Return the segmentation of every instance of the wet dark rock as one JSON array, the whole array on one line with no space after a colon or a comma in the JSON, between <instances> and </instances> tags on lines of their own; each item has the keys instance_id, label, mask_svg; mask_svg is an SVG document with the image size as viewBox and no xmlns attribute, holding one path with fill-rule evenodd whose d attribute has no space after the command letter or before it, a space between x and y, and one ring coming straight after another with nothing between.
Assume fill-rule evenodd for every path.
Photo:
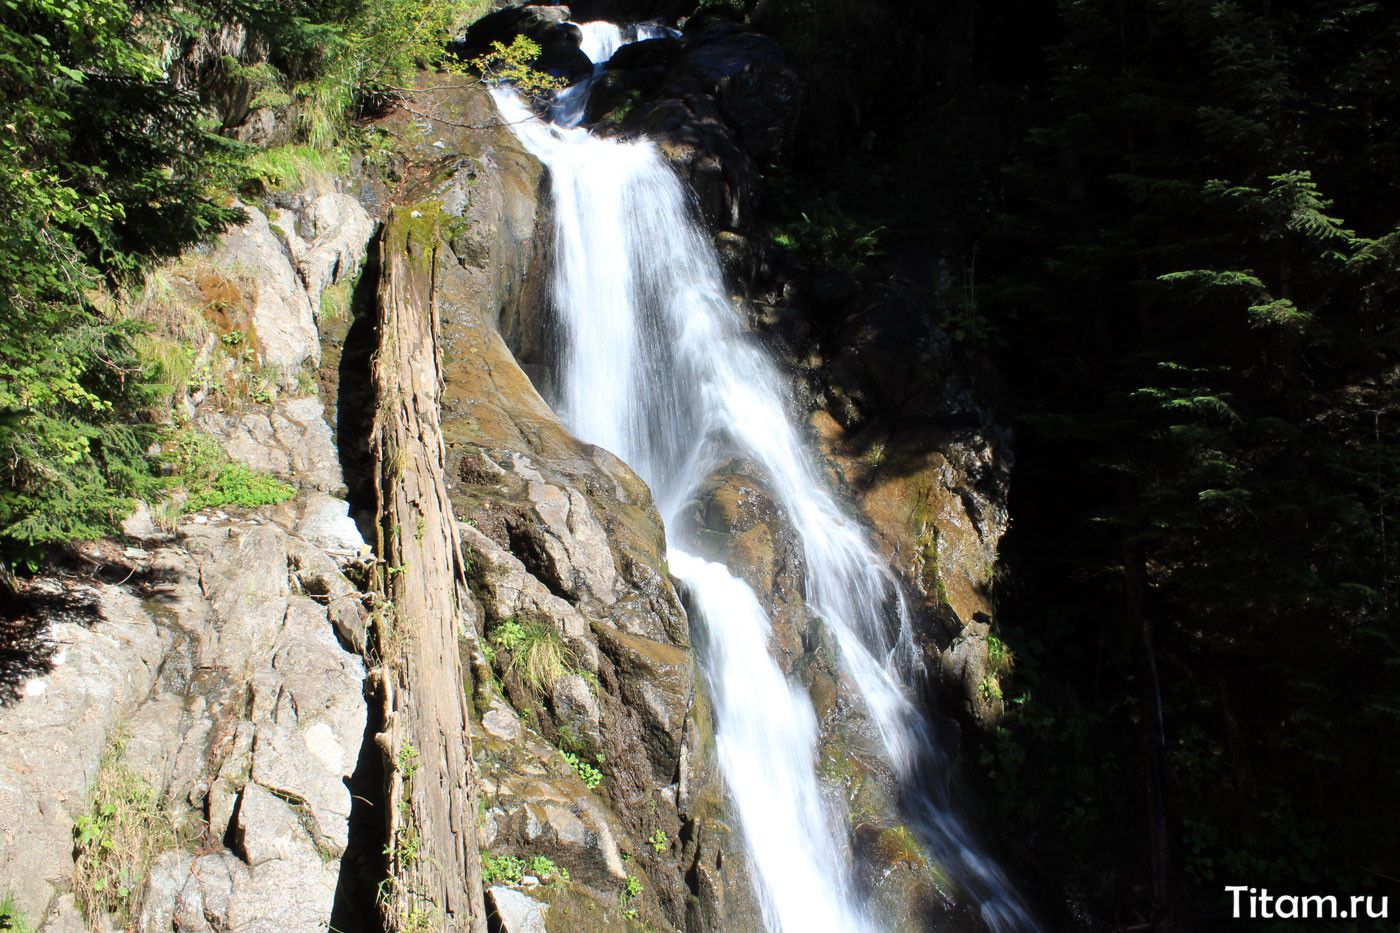
<instances>
[{"instance_id":1,"label":"wet dark rock","mask_svg":"<svg viewBox=\"0 0 1400 933\"><path fill-rule=\"evenodd\" d=\"M626 44L620 47L608 61L605 66L607 70L634 70L668 66L683 52L683 46L679 40L669 37L658 37Z\"/></svg>"},{"instance_id":2,"label":"wet dark rock","mask_svg":"<svg viewBox=\"0 0 1400 933\"><path fill-rule=\"evenodd\" d=\"M712 229L746 231L757 217L758 162L772 159L792 140L803 84L784 59L776 42L731 22L714 26L679 40L655 39L623 46L608 64L607 79L594 92L585 118L604 133L643 134L656 140L667 158L694 190L702 213ZM657 82L658 70L664 70L664 77Z\"/></svg>"},{"instance_id":3,"label":"wet dark rock","mask_svg":"<svg viewBox=\"0 0 1400 933\"><path fill-rule=\"evenodd\" d=\"M509 46L516 36L524 35L543 47L551 31L556 27L569 21L571 12L568 6L535 4L523 4L498 10L478 20L449 46L452 51L465 58L472 58L487 53L494 42ZM578 42L572 44L577 48Z\"/></svg>"},{"instance_id":4,"label":"wet dark rock","mask_svg":"<svg viewBox=\"0 0 1400 933\"><path fill-rule=\"evenodd\" d=\"M587 123L597 123L604 120L615 127L621 125L646 94L655 89L665 77L665 67L653 67L639 69L608 71L600 75L590 91L584 118Z\"/></svg>"}]
</instances>

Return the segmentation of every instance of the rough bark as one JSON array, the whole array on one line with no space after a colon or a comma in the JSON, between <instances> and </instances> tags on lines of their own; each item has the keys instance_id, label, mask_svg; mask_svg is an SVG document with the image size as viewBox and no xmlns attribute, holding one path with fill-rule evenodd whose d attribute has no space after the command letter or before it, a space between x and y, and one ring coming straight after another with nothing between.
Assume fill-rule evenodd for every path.
<instances>
[{"instance_id":1,"label":"rough bark","mask_svg":"<svg viewBox=\"0 0 1400 933\"><path fill-rule=\"evenodd\" d=\"M379 617L380 695L384 710L384 731L376 738L386 761L390 876L381 893L381 906L389 929L485 932L470 738L458 637L462 624L464 565L446 486L439 412L442 378L434 268L439 236L436 213L404 208L390 213L381 242L382 271L378 296L381 345L370 369L378 403L371 445L378 481L379 552L387 601Z\"/></svg>"}]
</instances>

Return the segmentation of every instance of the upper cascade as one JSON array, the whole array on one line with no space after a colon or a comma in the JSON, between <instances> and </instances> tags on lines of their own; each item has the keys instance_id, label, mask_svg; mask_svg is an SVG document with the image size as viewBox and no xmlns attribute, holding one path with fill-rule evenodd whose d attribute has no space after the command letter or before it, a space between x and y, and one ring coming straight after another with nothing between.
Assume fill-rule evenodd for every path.
<instances>
[{"instance_id":1,"label":"upper cascade","mask_svg":"<svg viewBox=\"0 0 1400 933\"><path fill-rule=\"evenodd\" d=\"M679 36L679 32L671 27L658 23L620 25L604 21L591 21L577 25L582 34L580 49L593 64L593 75L557 93L550 105L549 118L553 124L564 127L576 127L582 122L591 90L611 57L623 45L648 39Z\"/></svg>"}]
</instances>

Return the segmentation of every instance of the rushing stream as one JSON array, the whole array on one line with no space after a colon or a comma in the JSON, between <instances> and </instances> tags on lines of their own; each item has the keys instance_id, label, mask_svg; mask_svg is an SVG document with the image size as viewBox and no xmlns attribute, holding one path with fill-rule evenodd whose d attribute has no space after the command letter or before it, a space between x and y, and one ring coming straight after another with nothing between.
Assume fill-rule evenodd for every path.
<instances>
[{"instance_id":1,"label":"rushing stream","mask_svg":"<svg viewBox=\"0 0 1400 933\"><path fill-rule=\"evenodd\" d=\"M597 138L579 125L591 81L558 94L546 122L536 119L513 92L498 90L497 101L516 133L551 173L556 229L552 301L562 332L556 411L575 435L622 456L649 485L668 529L669 569L686 585L693 611L692 625L716 708L716 738L721 767L745 834L768 927L786 933L880 930L885 925L865 911L851 880L847 816L824 805L816 774L818 726L811 702L768 653L769 617L751 589L722 566L687 553L682 509L713 469L736 454L762 465L771 493L786 511L806 551L805 598L836 639L841 667L861 696L903 787L905 814L929 850L997 932L1036 928L1007 879L982 852L948 798L950 765L910 697L919 671L911 619L899 585L858 524L827 490L787 413L782 376L744 329L726 294L716 254L695 217L689 193L650 141ZM605 23L585 23L583 49L595 63L603 63L623 42L661 34L662 27L619 27Z\"/></svg>"}]
</instances>

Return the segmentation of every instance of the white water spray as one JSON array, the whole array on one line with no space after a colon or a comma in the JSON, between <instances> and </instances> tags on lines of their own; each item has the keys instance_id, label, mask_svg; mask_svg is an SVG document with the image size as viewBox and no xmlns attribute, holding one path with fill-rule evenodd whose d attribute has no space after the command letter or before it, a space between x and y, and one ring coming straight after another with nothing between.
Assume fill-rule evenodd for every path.
<instances>
[{"instance_id":1,"label":"white water spray","mask_svg":"<svg viewBox=\"0 0 1400 933\"><path fill-rule=\"evenodd\" d=\"M769 928L787 933L876 929L852 894L843 817L824 808L815 775L817 728L810 702L783 674L766 649L770 621L751 590L722 567L687 554L677 537L682 509L711 470L732 454L759 462L803 543L807 561L805 599L836 637L843 671L854 683L880 733L889 760L905 789L905 809L935 858L979 905L985 922L997 932L1036 928L998 868L979 851L968 828L950 806L946 763L899 674L917 675L918 653L900 587L859 526L826 491L786 411L782 381L776 367L748 337L726 295L715 253L692 216L689 194L651 142L599 138L578 127L588 90L576 86L555 99L553 125L536 120L510 91L496 91L498 104L525 144L551 173L557 230L553 303L564 334L557 412L576 435L622 456L650 486L667 527L670 570L685 583L696 613L697 640L715 701L719 758L743 828ZM610 23L585 23L583 48L600 64L622 43L622 33Z\"/></svg>"}]
</instances>

